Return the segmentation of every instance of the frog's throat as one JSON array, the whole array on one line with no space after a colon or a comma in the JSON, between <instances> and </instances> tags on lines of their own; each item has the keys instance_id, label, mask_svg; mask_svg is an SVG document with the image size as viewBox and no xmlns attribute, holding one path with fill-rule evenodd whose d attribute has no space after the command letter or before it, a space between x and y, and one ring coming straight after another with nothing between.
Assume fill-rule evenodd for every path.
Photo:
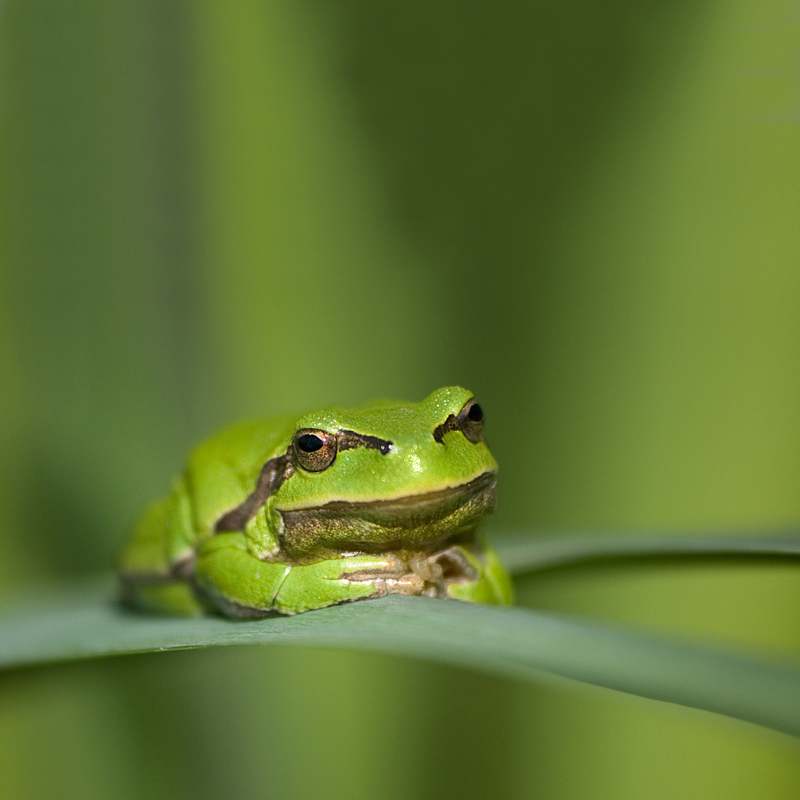
<instances>
[{"instance_id":1,"label":"frog's throat","mask_svg":"<svg viewBox=\"0 0 800 800\"><path fill-rule=\"evenodd\" d=\"M276 509L283 522L280 538L282 554L296 564L310 558L316 560L352 552L380 553L395 550L422 552L437 550L444 543L468 536L483 517L492 512L496 505L496 475L492 472L485 472L467 483L435 491L397 498L366 501L333 501L319 506L290 510Z\"/></svg>"}]
</instances>

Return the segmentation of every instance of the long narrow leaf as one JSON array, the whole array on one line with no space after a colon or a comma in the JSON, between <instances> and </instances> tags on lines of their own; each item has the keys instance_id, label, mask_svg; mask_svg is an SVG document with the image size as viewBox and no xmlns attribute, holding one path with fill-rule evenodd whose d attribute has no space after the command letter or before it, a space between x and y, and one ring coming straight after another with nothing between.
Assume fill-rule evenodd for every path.
<instances>
[{"instance_id":1,"label":"long narrow leaf","mask_svg":"<svg viewBox=\"0 0 800 800\"><path fill-rule=\"evenodd\" d=\"M22 608L0 619L0 667L7 668L117 654L222 645L279 644L350 648L412 656L534 681L556 676L646 697L720 713L800 736L800 672L730 653L668 641L616 627L567 616L422 598L393 597L331 608L290 617L248 622L234 622L219 618L192 619L148 616L125 612L112 603L107 585Z\"/></svg>"},{"instance_id":2,"label":"long narrow leaf","mask_svg":"<svg viewBox=\"0 0 800 800\"><path fill-rule=\"evenodd\" d=\"M667 535L660 534L634 535L547 535L533 536L528 532L515 535L508 533L492 535L492 540L503 562L513 574L521 574L597 561L611 561L637 559L681 560L692 559L768 559L800 561L800 533L763 536L728 534L693 536L685 534Z\"/></svg>"}]
</instances>

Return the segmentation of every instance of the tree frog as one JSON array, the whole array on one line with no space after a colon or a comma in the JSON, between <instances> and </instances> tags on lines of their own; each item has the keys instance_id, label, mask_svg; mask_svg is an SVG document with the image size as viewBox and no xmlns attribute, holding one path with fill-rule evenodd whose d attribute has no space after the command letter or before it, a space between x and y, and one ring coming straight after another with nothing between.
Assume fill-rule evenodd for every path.
<instances>
[{"instance_id":1,"label":"tree frog","mask_svg":"<svg viewBox=\"0 0 800 800\"><path fill-rule=\"evenodd\" d=\"M399 594L510 604L512 584L492 548L476 532L476 525L495 508L497 464L483 439L484 412L467 389L445 386L418 403L380 401L358 408L333 407L299 416L244 423L226 429L196 449L166 498L146 509L120 559L122 602L140 608L178 614L217 612L237 619L287 615L353 601Z\"/></svg>"}]
</instances>

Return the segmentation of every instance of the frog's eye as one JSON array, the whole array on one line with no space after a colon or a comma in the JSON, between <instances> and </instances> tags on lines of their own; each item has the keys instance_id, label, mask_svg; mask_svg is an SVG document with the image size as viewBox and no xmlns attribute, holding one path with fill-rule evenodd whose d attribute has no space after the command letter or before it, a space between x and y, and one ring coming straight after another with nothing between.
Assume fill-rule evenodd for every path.
<instances>
[{"instance_id":1,"label":"frog's eye","mask_svg":"<svg viewBox=\"0 0 800 800\"><path fill-rule=\"evenodd\" d=\"M473 443L479 443L484 422L484 416L481 406L474 399L470 399L463 407L459 413L457 418L459 427L467 439Z\"/></svg>"},{"instance_id":2,"label":"frog's eye","mask_svg":"<svg viewBox=\"0 0 800 800\"><path fill-rule=\"evenodd\" d=\"M297 463L307 471L318 472L326 469L335 461L337 450L337 437L323 430L315 429L300 429L295 433L293 444Z\"/></svg>"}]
</instances>

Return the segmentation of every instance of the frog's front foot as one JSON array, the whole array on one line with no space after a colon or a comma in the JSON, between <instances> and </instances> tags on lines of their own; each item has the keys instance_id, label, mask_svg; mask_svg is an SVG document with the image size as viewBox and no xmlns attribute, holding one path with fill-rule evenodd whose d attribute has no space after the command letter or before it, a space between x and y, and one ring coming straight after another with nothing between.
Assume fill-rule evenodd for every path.
<instances>
[{"instance_id":1,"label":"frog's front foot","mask_svg":"<svg viewBox=\"0 0 800 800\"><path fill-rule=\"evenodd\" d=\"M373 587L372 598L390 594L451 598L481 602L508 604L512 601L511 585L507 574L499 563L493 550L484 544L477 548L460 545L454 545L430 554L418 553L402 558L398 557L381 559L373 565L343 572L340 578L349 581L370 583Z\"/></svg>"},{"instance_id":2,"label":"frog's front foot","mask_svg":"<svg viewBox=\"0 0 800 800\"><path fill-rule=\"evenodd\" d=\"M448 596L447 586L452 582L469 583L477 581L480 577L480 566L472 563L457 545L438 552L409 554L402 556L387 556L375 559L374 563L358 563L357 568L346 569L340 577L345 581L372 585L371 598L394 594L443 598Z\"/></svg>"},{"instance_id":3,"label":"frog's front foot","mask_svg":"<svg viewBox=\"0 0 800 800\"><path fill-rule=\"evenodd\" d=\"M467 557L465 549L460 546L454 545L441 551L425 556L416 556L409 560L409 566L413 573L423 579L428 586L428 591L423 592L431 596L442 597L448 597L448 586L453 583L471 583L480 579L482 569L479 559L471 560Z\"/></svg>"},{"instance_id":4,"label":"frog's front foot","mask_svg":"<svg viewBox=\"0 0 800 800\"><path fill-rule=\"evenodd\" d=\"M347 582L372 587L369 597L381 597L390 594L400 594L418 596L426 593L426 578L412 570L408 562L403 559L395 557L385 557L374 559L368 557L360 556L348 561L347 568L342 571L340 579ZM369 560L360 561L365 558Z\"/></svg>"}]
</instances>

